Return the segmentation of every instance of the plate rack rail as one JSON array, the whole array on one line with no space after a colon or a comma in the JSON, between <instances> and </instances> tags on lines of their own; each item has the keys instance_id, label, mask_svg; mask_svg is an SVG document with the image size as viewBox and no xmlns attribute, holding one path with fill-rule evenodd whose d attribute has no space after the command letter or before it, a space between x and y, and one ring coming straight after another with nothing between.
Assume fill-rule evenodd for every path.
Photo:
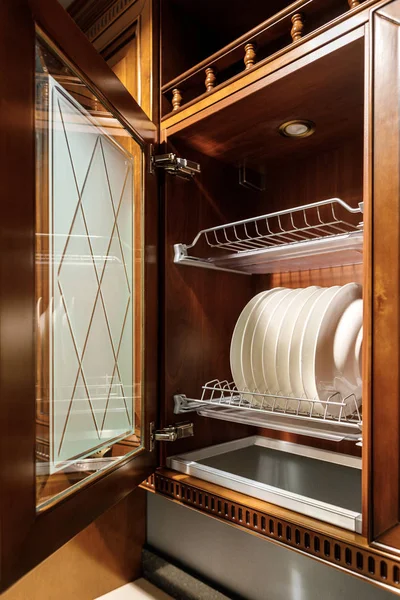
<instances>
[{"instance_id":1,"label":"plate rack rail","mask_svg":"<svg viewBox=\"0 0 400 600\"><path fill-rule=\"evenodd\" d=\"M326 391L326 400L302 398L265 393L250 389L238 390L233 382L215 379L206 383L202 388L201 398L196 399L188 398L182 394L175 394L174 399L174 414L185 414L191 412L196 412L200 415L224 420L245 423L266 428L275 429L337 441L345 439L353 440L361 445L362 439L362 417L359 399L355 392L345 397L336 390Z\"/></svg>"}]
</instances>

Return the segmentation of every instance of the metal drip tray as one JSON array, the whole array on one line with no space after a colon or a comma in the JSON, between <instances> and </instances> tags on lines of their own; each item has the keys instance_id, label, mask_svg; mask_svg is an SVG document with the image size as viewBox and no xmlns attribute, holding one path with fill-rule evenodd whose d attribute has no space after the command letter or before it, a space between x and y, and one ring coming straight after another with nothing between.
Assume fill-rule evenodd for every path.
<instances>
[{"instance_id":1,"label":"metal drip tray","mask_svg":"<svg viewBox=\"0 0 400 600\"><path fill-rule=\"evenodd\" d=\"M352 531L361 532L361 459L350 456L277 440L272 440L257 435L244 439L215 446L169 458L167 463L170 468L283 507Z\"/></svg>"}]
</instances>

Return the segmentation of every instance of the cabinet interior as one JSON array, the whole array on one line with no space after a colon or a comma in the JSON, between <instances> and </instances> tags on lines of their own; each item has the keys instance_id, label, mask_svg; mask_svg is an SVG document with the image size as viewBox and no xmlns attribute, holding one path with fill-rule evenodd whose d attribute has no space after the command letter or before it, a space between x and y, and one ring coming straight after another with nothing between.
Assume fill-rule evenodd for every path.
<instances>
[{"instance_id":1,"label":"cabinet interior","mask_svg":"<svg viewBox=\"0 0 400 600\"><path fill-rule=\"evenodd\" d=\"M173 411L173 395L179 393L198 399L204 383L215 378L231 381L229 354L232 333L239 315L246 303L260 291L280 286L292 288L314 285L325 287L353 282L363 283L362 263L250 276L178 265L173 263L173 245L182 242L190 243L201 229L336 197L340 198L355 209L363 199L364 159L364 39L360 37L354 41L332 45L271 75L252 93L239 94L222 108L203 118L193 118L188 125L178 126L168 138L167 150L201 164L201 173L189 181L167 176L165 180L164 226L165 230L165 296L163 322L164 332L164 396L162 421L165 425L179 420ZM202 417L193 412L186 416L194 423L195 437L177 441L172 448L164 448L166 456L254 435L266 436L357 456L361 456L361 448L352 441L334 441ZM312 120L317 127L311 137L296 139L282 137L278 130L280 123L300 118ZM243 165L262 174L266 185L263 191L248 189L239 184L239 168Z\"/></svg>"}]
</instances>

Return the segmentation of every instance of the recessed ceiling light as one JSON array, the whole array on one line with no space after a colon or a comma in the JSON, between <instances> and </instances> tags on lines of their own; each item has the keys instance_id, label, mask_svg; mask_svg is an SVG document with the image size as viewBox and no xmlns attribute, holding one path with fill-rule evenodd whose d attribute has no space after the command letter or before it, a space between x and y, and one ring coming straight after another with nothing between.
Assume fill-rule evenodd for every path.
<instances>
[{"instance_id":1,"label":"recessed ceiling light","mask_svg":"<svg viewBox=\"0 0 400 600\"><path fill-rule=\"evenodd\" d=\"M307 137L313 134L315 130L315 123L309 120L292 120L283 123L279 126L279 130L280 134L286 137L301 138Z\"/></svg>"}]
</instances>

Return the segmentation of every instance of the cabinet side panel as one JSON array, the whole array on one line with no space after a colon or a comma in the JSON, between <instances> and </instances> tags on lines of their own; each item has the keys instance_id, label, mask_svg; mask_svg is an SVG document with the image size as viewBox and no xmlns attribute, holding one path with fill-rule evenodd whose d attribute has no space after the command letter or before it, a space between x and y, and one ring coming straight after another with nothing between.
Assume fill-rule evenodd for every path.
<instances>
[{"instance_id":1,"label":"cabinet side panel","mask_svg":"<svg viewBox=\"0 0 400 600\"><path fill-rule=\"evenodd\" d=\"M372 386L372 448L373 536L377 536L397 524L399 515L399 373L400 345L399 340L400 252L399 248L400 208L399 136L400 118L399 100L400 92L399 66L400 16L400 2L395 0L376 13L373 18L373 162L373 347L372 360L373 375Z\"/></svg>"}]
</instances>

